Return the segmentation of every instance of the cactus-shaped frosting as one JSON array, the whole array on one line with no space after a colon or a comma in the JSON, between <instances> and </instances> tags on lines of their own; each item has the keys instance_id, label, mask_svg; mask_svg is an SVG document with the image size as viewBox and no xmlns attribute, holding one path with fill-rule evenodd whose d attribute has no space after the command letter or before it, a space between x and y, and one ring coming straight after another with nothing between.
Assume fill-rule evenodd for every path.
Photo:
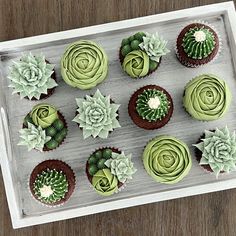
<instances>
[{"instance_id":1,"label":"cactus-shaped frosting","mask_svg":"<svg viewBox=\"0 0 236 236\"><path fill-rule=\"evenodd\" d=\"M33 98L40 99L41 94L47 94L49 89L51 89L57 86L57 83L51 77L54 71L53 72L54 65L50 64L45 61L45 57L42 55L34 55L30 53L22 56L19 61L14 61L10 68L8 79L11 81L9 87L12 87L14 89L13 93L19 93L21 98L27 97L31 100Z\"/></svg>"}]
</instances>

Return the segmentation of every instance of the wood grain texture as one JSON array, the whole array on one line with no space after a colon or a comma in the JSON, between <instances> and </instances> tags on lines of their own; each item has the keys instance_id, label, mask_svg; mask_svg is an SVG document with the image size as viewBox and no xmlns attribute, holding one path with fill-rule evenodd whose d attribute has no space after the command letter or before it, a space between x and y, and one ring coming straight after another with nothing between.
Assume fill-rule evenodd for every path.
<instances>
[{"instance_id":1,"label":"wood grain texture","mask_svg":"<svg viewBox=\"0 0 236 236\"><path fill-rule=\"evenodd\" d=\"M175 200L104 213L38 226L31 227L17 230L13 230L11 225L2 178L0 178L0 236L36 236L51 235L55 236L102 235L115 236L126 235L131 236L160 235L175 236L204 235L225 235L230 236L236 235L236 208L235 206L236 190L231 190ZM125 19L195 6L219 2L215 0L182 0L180 1L172 0L80 0L82 1L70 0L0 0L0 41L46 33L62 30Z\"/></svg>"}]
</instances>

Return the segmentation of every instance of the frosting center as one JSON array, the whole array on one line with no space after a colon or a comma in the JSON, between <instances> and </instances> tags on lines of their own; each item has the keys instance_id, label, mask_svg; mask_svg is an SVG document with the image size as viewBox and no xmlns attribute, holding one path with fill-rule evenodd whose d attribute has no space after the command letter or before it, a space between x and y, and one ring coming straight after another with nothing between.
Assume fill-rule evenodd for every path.
<instances>
[{"instance_id":1,"label":"frosting center","mask_svg":"<svg viewBox=\"0 0 236 236\"><path fill-rule=\"evenodd\" d=\"M157 97L153 97L149 99L148 104L149 108L153 109L157 109L160 105L161 102L160 101L159 97L155 96Z\"/></svg>"},{"instance_id":2,"label":"frosting center","mask_svg":"<svg viewBox=\"0 0 236 236\"><path fill-rule=\"evenodd\" d=\"M206 40L206 34L201 30L197 31L194 33L195 40L198 42L202 42Z\"/></svg>"},{"instance_id":3,"label":"frosting center","mask_svg":"<svg viewBox=\"0 0 236 236\"><path fill-rule=\"evenodd\" d=\"M53 194L53 190L52 190L51 186L43 185L43 187L39 189L42 197L47 198L51 196Z\"/></svg>"}]
</instances>

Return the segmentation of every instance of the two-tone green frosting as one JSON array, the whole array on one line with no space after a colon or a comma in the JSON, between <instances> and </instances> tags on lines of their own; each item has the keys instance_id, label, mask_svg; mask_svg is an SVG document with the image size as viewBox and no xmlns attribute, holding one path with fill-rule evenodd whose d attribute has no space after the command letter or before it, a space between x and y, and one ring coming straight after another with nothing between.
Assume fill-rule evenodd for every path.
<instances>
[{"instance_id":1,"label":"two-tone green frosting","mask_svg":"<svg viewBox=\"0 0 236 236\"><path fill-rule=\"evenodd\" d=\"M140 116L144 119L149 121L150 122L154 122L158 120L162 120L168 113L170 106L170 102L167 97L165 93L163 91L156 89L147 89L142 92L142 93L138 95L138 98L136 102L136 110Z\"/></svg>"},{"instance_id":2,"label":"two-tone green frosting","mask_svg":"<svg viewBox=\"0 0 236 236\"><path fill-rule=\"evenodd\" d=\"M69 45L66 49L61 59L61 73L64 80L68 85L84 90L86 89L90 89L94 87L100 83L106 78L108 71L108 58L105 52L99 45L94 42L86 40L80 40Z\"/></svg>"},{"instance_id":3,"label":"two-tone green frosting","mask_svg":"<svg viewBox=\"0 0 236 236\"><path fill-rule=\"evenodd\" d=\"M149 175L154 178L155 181L167 184L173 184L178 182L184 178L188 173L191 168L192 162L190 153L188 148L186 144L179 140L174 137L166 135L158 136L149 142L146 146L143 153L143 163L146 170Z\"/></svg>"},{"instance_id":4,"label":"two-tone green frosting","mask_svg":"<svg viewBox=\"0 0 236 236\"><path fill-rule=\"evenodd\" d=\"M206 130L204 134L204 138L197 144L192 145L194 146L202 152L202 156L200 160L200 165L209 165L210 167L216 175L218 177L219 173L222 172L226 172L228 173L232 171L236 170L236 138L235 131L231 134L227 127L223 127L225 128L219 129L217 127L215 131L208 131Z\"/></svg>"},{"instance_id":5,"label":"two-tone green frosting","mask_svg":"<svg viewBox=\"0 0 236 236\"><path fill-rule=\"evenodd\" d=\"M205 74L197 77L193 79L186 85L183 100L183 104L187 112L193 117L198 120L207 121L217 120L224 115L227 111L231 102L232 96L230 90L225 81L218 78L217 76L209 74Z\"/></svg>"}]
</instances>

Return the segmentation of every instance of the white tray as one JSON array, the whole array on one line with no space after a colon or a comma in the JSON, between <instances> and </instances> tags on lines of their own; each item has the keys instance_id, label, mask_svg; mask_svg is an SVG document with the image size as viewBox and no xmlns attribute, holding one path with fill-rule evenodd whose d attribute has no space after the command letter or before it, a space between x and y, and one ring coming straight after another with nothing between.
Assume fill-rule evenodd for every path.
<instances>
[{"instance_id":1,"label":"white tray","mask_svg":"<svg viewBox=\"0 0 236 236\"><path fill-rule=\"evenodd\" d=\"M191 144L195 143L204 130L223 126L227 124L230 129L236 129L236 100L233 99L229 112L221 120L210 122L199 122L190 118L182 108L182 97L184 86L192 77L204 73L215 73L226 80L235 96L236 92L235 70L236 60L236 31L235 27L236 17L233 2L228 2L134 19L44 35L0 43L1 74L0 99L1 110L0 135L1 166L13 227L17 228L76 217L101 212L154 202L227 189L236 187L236 173L221 175L217 181L215 176L204 171L195 160ZM56 105L65 116L69 125L69 132L65 143L56 150L42 154L35 151L27 152L25 147L16 146L19 140L19 131L24 117L36 103L25 99L20 100L18 95L11 95L11 91L7 86L9 82L6 78L11 60L19 57L24 51L42 52L49 61L56 64L56 74L59 81L59 86L53 95L44 101ZM122 128L115 130L107 140L93 139L83 140L81 132L72 120L76 109L75 97L82 97L87 93L95 93L96 87L91 91L81 91L68 86L62 80L60 75L59 60L66 46L70 43L81 38L94 40L104 48L109 57L109 72L108 79L97 87L105 94L111 94L113 99L121 105L119 118ZM193 165L189 175L177 184L171 185L156 183L144 170L141 157L144 146L149 140L159 134L168 134L173 135L187 143L191 150L193 158ZM85 173L85 164L89 155L94 149L106 145L118 147L128 153L132 153L135 165L138 170L126 188L119 193L109 197L99 196L91 187ZM74 193L68 202L60 208L49 208L42 206L32 199L29 193L27 185L29 176L32 170L39 162L52 157L66 161L76 172L77 184ZM118 49L123 38L138 31L159 32L168 42L171 53L165 56L157 72L147 78L139 80L133 80L129 78L122 72L118 58ZM190 22L196 20L205 20L216 27L222 38L223 44L223 51L214 62L197 69L189 69L181 65L177 60L174 52L175 40L180 30ZM132 92L144 85L155 83L167 89L172 96L175 108L172 118L168 124L160 130L152 131L145 131L135 126L129 117L127 111L127 105Z\"/></svg>"}]
</instances>

